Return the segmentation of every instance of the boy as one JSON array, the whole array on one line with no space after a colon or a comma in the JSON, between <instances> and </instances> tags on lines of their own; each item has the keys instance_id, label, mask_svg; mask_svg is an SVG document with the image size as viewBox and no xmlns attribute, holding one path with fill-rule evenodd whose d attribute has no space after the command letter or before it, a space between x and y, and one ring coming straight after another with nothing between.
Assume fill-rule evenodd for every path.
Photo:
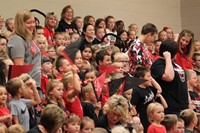
<instances>
[{"instance_id":1,"label":"boy","mask_svg":"<svg viewBox=\"0 0 200 133\"><path fill-rule=\"evenodd\" d=\"M152 62L153 62L159 58L160 56L159 57L159 52L160 46L162 42L161 40L157 40L153 42L155 43L154 44L155 48L153 53L151 54L151 58Z\"/></svg>"},{"instance_id":2,"label":"boy","mask_svg":"<svg viewBox=\"0 0 200 133\"><path fill-rule=\"evenodd\" d=\"M180 117L181 118L184 120L185 126L185 132L183 133L193 133L194 129L194 128L196 125L198 121L196 114L192 109L186 109L182 111L181 110Z\"/></svg>"},{"instance_id":3,"label":"boy","mask_svg":"<svg viewBox=\"0 0 200 133\"><path fill-rule=\"evenodd\" d=\"M92 44L100 44L101 42L101 40L105 34L105 29L103 27L99 26L95 28L95 34L96 36L92 42Z\"/></svg>"},{"instance_id":4,"label":"boy","mask_svg":"<svg viewBox=\"0 0 200 133\"><path fill-rule=\"evenodd\" d=\"M100 50L96 55L96 62L100 67L100 65L105 66L110 66L112 62L111 57L111 55L106 51L108 50Z\"/></svg>"},{"instance_id":5,"label":"boy","mask_svg":"<svg viewBox=\"0 0 200 133\"><path fill-rule=\"evenodd\" d=\"M200 75L200 53L194 53L193 58L194 71L198 74L196 75Z\"/></svg>"},{"instance_id":6,"label":"boy","mask_svg":"<svg viewBox=\"0 0 200 133\"><path fill-rule=\"evenodd\" d=\"M25 85L21 79L19 78L13 78L6 83L6 87L7 91L11 94L12 98L9 103L9 105L10 111L13 117L13 120L14 124L19 124L23 125L26 129L27 132L29 129L29 116L28 109L31 105L32 106L39 104L41 101L39 96L38 91L36 87L36 83L31 82L27 82L26 85L30 87L33 91L34 95L34 99L33 100L23 99L20 97L25 94Z\"/></svg>"},{"instance_id":7,"label":"boy","mask_svg":"<svg viewBox=\"0 0 200 133\"><path fill-rule=\"evenodd\" d=\"M149 127L149 122L147 116L147 106L154 101L156 94L160 94L162 90L161 89L160 85L151 77L150 70L148 68L144 67L139 67L135 69L134 75L135 77L147 80L147 81L139 85L133 89L132 97L131 102L131 104L135 107L137 112L140 116L141 122L142 123L144 127L144 130L146 133L147 129L148 125Z\"/></svg>"},{"instance_id":8,"label":"boy","mask_svg":"<svg viewBox=\"0 0 200 133\"><path fill-rule=\"evenodd\" d=\"M178 117L177 126L177 133L184 133L184 130L185 128L183 119L179 118Z\"/></svg>"},{"instance_id":9,"label":"boy","mask_svg":"<svg viewBox=\"0 0 200 133\"><path fill-rule=\"evenodd\" d=\"M60 74L61 75L57 76L57 79L61 80L62 79L62 75L63 73L67 73L67 72L71 71L71 66L68 60L63 57L64 56L59 56L56 61L55 63L56 67L56 69Z\"/></svg>"},{"instance_id":10,"label":"boy","mask_svg":"<svg viewBox=\"0 0 200 133\"><path fill-rule=\"evenodd\" d=\"M167 114L166 116L165 114L164 120L160 123L163 125L164 125L167 131L167 133L176 133L177 131L177 123L178 119L176 115L171 114Z\"/></svg>"},{"instance_id":11,"label":"boy","mask_svg":"<svg viewBox=\"0 0 200 133\"><path fill-rule=\"evenodd\" d=\"M63 33L59 32L56 32L53 37L53 42L55 43L54 46L57 46L64 45L64 37Z\"/></svg>"}]
</instances>

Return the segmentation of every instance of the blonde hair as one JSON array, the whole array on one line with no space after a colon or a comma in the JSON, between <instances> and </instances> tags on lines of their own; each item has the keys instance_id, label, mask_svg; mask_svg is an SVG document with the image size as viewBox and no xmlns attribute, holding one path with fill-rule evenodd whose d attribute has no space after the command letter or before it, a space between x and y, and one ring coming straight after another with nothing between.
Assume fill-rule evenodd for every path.
<instances>
[{"instance_id":1,"label":"blonde hair","mask_svg":"<svg viewBox=\"0 0 200 133\"><path fill-rule=\"evenodd\" d=\"M82 91L81 92L83 99L84 101L85 99L85 95L86 93L90 93L93 89L93 87L91 83L86 84L88 85L82 87Z\"/></svg>"},{"instance_id":2,"label":"blonde hair","mask_svg":"<svg viewBox=\"0 0 200 133\"><path fill-rule=\"evenodd\" d=\"M55 18L56 20L56 26L54 28L56 29L58 26L58 19L55 13L53 12L48 12L45 18L45 26L48 26L48 20L50 16L51 18L51 16Z\"/></svg>"},{"instance_id":3,"label":"blonde hair","mask_svg":"<svg viewBox=\"0 0 200 133\"><path fill-rule=\"evenodd\" d=\"M16 16L15 17L14 24L15 28L14 33L22 37L23 39L28 40L33 40L35 36L35 29L33 33L33 34L26 28L25 23L27 20L33 17L34 18L33 14L29 11L28 10L24 10L24 11L17 12Z\"/></svg>"},{"instance_id":4,"label":"blonde hair","mask_svg":"<svg viewBox=\"0 0 200 133\"><path fill-rule=\"evenodd\" d=\"M63 74L62 76L62 80L61 81L63 84L65 89L69 88L68 87L68 84L71 83L72 83L73 78L73 74L70 70L69 72Z\"/></svg>"},{"instance_id":5,"label":"blonde hair","mask_svg":"<svg viewBox=\"0 0 200 133\"><path fill-rule=\"evenodd\" d=\"M60 56L61 54L62 56L61 52L65 49L65 46L61 45L57 47L56 50L56 54Z\"/></svg>"},{"instance_id":6,"label":"blonde hair","mask_svg":"<svg viewBox=\"0 0 200 133\"><path fill-rule=\"evenodd\" d=\"M184 120L185 127L188 127L195 117L196 114L195 113L192 109L186 109L182 111L181 110L180 117L180 118Z\"/></svg>"},{"instance_id":7,"label":"blonde hair","mask_svg":"<svg viewBox=\"0 0 200 133\"><path fill-rule=\"evenodd\" d=\"M194 70L189 69L185 70L185 72L188 80L189 79L190 79L193 74L197 75L196 74L196 72Z\"/></svg>"},{"instance_id":8,"label":"blonde hair","mask_svg":"<svg viewBox=\"0 0 200 133\"><path fill-rule=\"evenodd\" d=\"M53 79L49 81L46 88L46 98L47 102L50 102L52 99L52 95L50 93L58 84L62 84L62 85L64 84L60 81L56 79ZM59 99L58 102L61 103L62 103L62 99Z\"/></svg>"},{"instance_id":9,"label":"blonde hair","mask_svg":"<svg viewBox=\"0 0 200 133\"><path fill-rule=\"evenodd\" d=\"M42 42L46 43L45 44L45 53L47 50L48 43L46 37L43 35L37 35L35 39L37 43Z\"/></svg>"},{"instance_id":10,"label":"blonde hair","mask_svg":"<svg viewBox=\"0 0 200 133\"><path fill-rule=\"evenodd\" d=\"M60 33L64 36L64 40L70 40L70 35L66 32L62 32Z\"/></svg>"},{"instance_id":11,"label":"blonde hair","mask_svg":"<svg viewBox=\"0 0 200 133\"><path fill-rule=\"evenodd\" d=\"M89 122L93 124L95 126L94 120L86 116L82 118L80 126L80 129L84 128L85 124Z\"/></svg>"},{"instance_id":12,"label":"blonde hair","mask_svg":"<svg viewBox=\"0 0 200 133\"><path fill-rule=\"evenodd\" d=\"M7 128L4 124L0 123L0 129L3 128L5 132L6 133L8 133L8 129Z\"/></svg>"},{"instance_id":13,"label":"blonde hair","mask_svg":"<svg viewBox=\"0 0 200 133\"><path fill-rule=\"evenodd\" d=\"M130 115L129 117L128 104L127 99L122 96L118 95L115 95L111 96L105 104L103 108L103 113L106 114L107 114L112 111L122 116L121 119L123 121L127 120L128 118L129 120Z\"/></svg>"},{"instance_id":14,"label":"blonde hair","mask_svg":"<svg viewBox=\"0 0 200 133\"><path fill-rule=\"evenodd\" d=\"M157 102L152 102L154 103L150 103L147 108L147 116L150 123L152 123L153 122L152 115L154 113L156 109L156 107L160 106L164 108L163 105Z\"/></svg>"},{"instance_id":15,"label":"blonde hair","mask_svg":"<svg viewBox=\"0 0 200 133\"><path fill-rule=\"evenodd\" d=\"M80 124L81 123L81 119L76 115L72 114L74 115L69 116L69 118L65 120L64 125L68 126L70 124L68 123L77 122Z\"/></svg>"},{"instance_id":16,"label":"blonde hair","mask_svg":"<svg viewBox=\"0 0 200 133\"><path fill-rule=\"evenodd\" d=\"M138 133L142 132L143 133L144 129L143 125L141 124L135 124L131 127L133 127L132 133Z\"/></svg>"},{"instance_id":17,"label":"blonde hair","mask_svg":"<svg viewBox=\"0 0 200 133\"><path fill-rule=\"evenodd\" d=\"M176 115L172 114L167 114L166 116L165 114L164 120L160 123L165 126L166 130L169 131L175 126L176 126L178 119Z\"/></svg>"},{"instance_id":18,"label":"blonde hair","mask_svg":"<svg viewBox=\"0 0 200 133\"><path fill-rule=\"evenodd\" d=\"M20 124L16 124L11 126L8 128L8 133L26 133L26 129L21 125Z\"/></svg>"},{"instance_id":19,"label":"blonde hair","mask_svg":"<svg viewBox=\"0 0 200 133\"><path fill-rule=\"evenodd\" d=\"M98 127L97 127L93 129L92 133L108 133L106 129Z\"/></svg>"}]
</instances>

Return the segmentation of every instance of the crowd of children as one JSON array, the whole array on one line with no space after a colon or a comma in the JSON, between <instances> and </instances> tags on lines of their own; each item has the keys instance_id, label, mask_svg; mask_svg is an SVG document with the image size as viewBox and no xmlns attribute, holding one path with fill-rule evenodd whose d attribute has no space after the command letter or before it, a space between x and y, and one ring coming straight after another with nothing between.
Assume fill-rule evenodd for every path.
<instances>
[{"instance_id":1,"label":"crowd of children","mask_svg":"<svg viewBox=\"0 0 200 133\"><path fill-rule=\"evenodd\" d=\"M72 7L69 5L63 8L60 22L53 12L47 13L45 20L45 25L36 25L36 19L30 11L17 12L15 19L9 17L5 22L6 32L0 26L0 132L3 133L75 133L200 133L200 41L194 39L194 34L188 30L181 31L178 37L174 34L171 28L165 27L159 32L154 24L148 23L141 27L141 36L138 35L138 28L137 24L131 24L126 32L123 20L115 21L114 16L109 16L95 20L94 16L88 15L83 18L79 16L74 17L74 12ZM9 69L9 65L27 65L34 64L33 69L26 74L22 74L18 77L11 78L9 74L16 73ZM134 79L134 82L128 83L130 79ZM4 22L4 18L0 17L0 21ZM108 33L111 35L105 37Z\"/></svg>"}]
</instances>

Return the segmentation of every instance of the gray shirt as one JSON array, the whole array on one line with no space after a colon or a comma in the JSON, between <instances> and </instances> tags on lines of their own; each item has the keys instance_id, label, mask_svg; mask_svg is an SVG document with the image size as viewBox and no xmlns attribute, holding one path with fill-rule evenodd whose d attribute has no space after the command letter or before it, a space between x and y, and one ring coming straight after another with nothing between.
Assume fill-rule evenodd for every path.
<instances>
[{"instance_id":1,"label":"gray shirt","mask_svg":"<svg viewBox=\"0 0 200 133\"><path fill-rule=\"evenodd\" d=\"M33 68L27 73L36 81L37 87L40 87L41 75L41 57L40 50L36 44L36 42L32 40L33 41L25 40L19 36L14 34L14 35L11 36L9 41L8 44L10 55L11 59L14 59L20 57L24 58L24 65L29 64L34 64Z\"/></svg>"}]
</instances>

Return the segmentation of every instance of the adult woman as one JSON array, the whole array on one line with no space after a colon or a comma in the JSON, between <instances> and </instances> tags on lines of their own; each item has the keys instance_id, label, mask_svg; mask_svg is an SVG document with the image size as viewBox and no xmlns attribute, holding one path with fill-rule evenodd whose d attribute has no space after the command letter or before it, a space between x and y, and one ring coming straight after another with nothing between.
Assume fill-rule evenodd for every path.
<instances>
[{"instance_id":1,"label":"adult woman","mask_svg":"<svg viewBox=\"0 0 200 133\"><path fill-rule=\"evenodd\" d=\"M127 120L128 116L128 106L127 101L123 96L117 95L113 95L113 96L109 98L105 105L103 107L103 111L104 115L98 118L95 125L97 126L95 127L101 127L107 130L109 132L107 133L111 133L111 129L116 125L121 124L120 122Z\"/></svg>"},{"instance_id":2,"label":"adult woman","mask_svg":"<svg viewBox=\"0 0 200 133\"><path fill-rule=\"evenodd\" d=\"M61 19L59 23L58 28L57 27L56 32L62 32L73 33L73 32L77 33L78 31L78 29L75 23L71 22L73 21L74 13L74 12L71 6L69 5L67 6L65 6L62 11L61 14Z\"/></svg>"},{"instance_id":3,"label":"adult woman","mask_svg":"<svg viewBox=\"0 0 200 133\"><path fill-rule=\"evenodd\" d=\"M188 100L187 83L184 70L183 70L181 66L180 66L174 62L173 61L178 50L178 46L176 42L169 39L161 43L159 54L161 57L154 62L151 67L151 73L153 78L158 82L162 89L162 94L166 101L168 105L168 108L164 111L168 114L174 114L179 115L180 111L185 109L188 108Z\"/></svg>"},{"instance_id":4,"label":"adult woman","mask_svg":"<svg viewBox=\"0 0 200 133\"><path fill-rule=\"evenodd\" d=\"M48 44L53 45L53 40L54 32L58 25L58 19L56 15L55 16L54 12L50 12L48 13L47 14L45 20L44 35L46 38L48 42Z\"/></svg>"},{"instance_id":5,"label":"adult woman","mask_svg":"<svg viewBox=\"0 0 200 133\"><path fill-rule=\"evenodd\" d=\"M105 20L102 18L98 18L95 23L95 28L99 26L100 26L105 29L106 29L106 27Z\"/></svg>"},{"instance_id":6,"label":"adult woman","mask_svg":"<svg viewBox=\"0 0 200 133\"><path fill-rule=\"evenodd\" d=\"M41 56L39 48L37 46L35 40L34 42L35 32L35 21L34 17L32 13L26 10L19 12L16 14L14 23L15 27L14 33L11 37L8 43L9 50L11 59L12 59L14 64L17 65L23 65L30 64L34 64L33 68L27 73L36 81L37 87L41 87L40 86L41 75L40 77L41 69Z\"/></svg>"},{"instance_id":7,"label":"adult woman","mask_svg":"<svg viewBox=\"0 0 200 133\"><path fill-rule=\"evenodd\" d=\"M194 39L194 35L191 31L187 30L183 30L179 35L178 42L177 40L178 46L178 53L177 53L175 62L181 66L184 70L189 69L193 69L192 58L194 51L194 44L193 46Z\"/></svg>"}]
</instances>

